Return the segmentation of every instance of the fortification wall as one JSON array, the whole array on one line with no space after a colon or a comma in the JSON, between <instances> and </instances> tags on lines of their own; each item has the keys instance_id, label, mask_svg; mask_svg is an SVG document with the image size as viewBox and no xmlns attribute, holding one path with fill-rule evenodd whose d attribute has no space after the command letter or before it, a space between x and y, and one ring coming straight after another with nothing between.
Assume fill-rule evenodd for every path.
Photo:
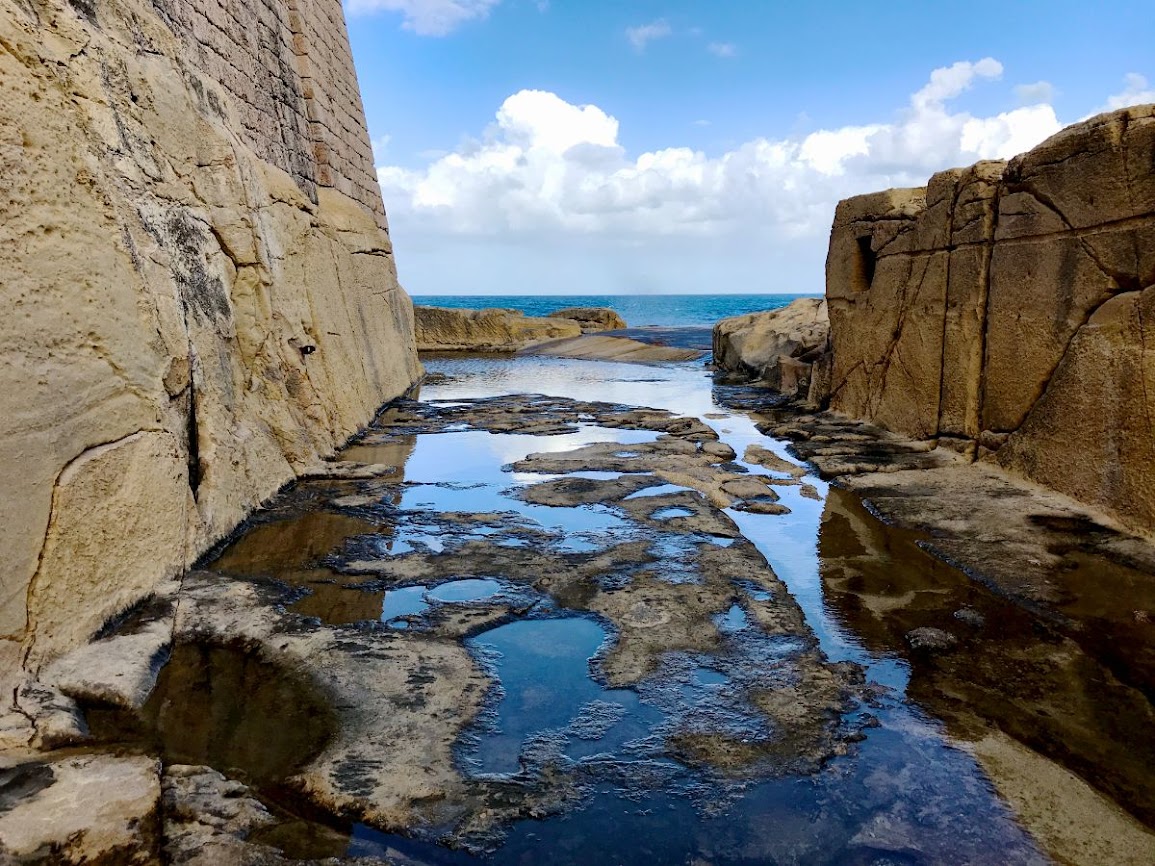
<instances>
[{"instance_id":1,"label":"fortification wall","mask_svg":"<svg viewBox=\"0 0 1155 866\"><path fill-rule=\"evenodd\" d=\"M0 550L0 634L30 668L87 638L111 617L181 570L288 480L321 460L418 376L410 302L397 279L339 0L0 0L0 77L5 95L0 133L0 293L8 314L0 324Z\"/></svg>"},{"instance_id":2,"label":"fortification wall","mask_svg":"<svg viewBox=\"0 0 1155 866\"><path fill-rule=\"evenodd\" d=\"M153 9L179 39L189 63L203 71L231 97L241 124L235 132L258 156L293 176L304 192L315 201L317 186L335 189L383 217L384 213L340 0L152 0Z\"/></svg>"},{"instance_id":3,"label":"fortification wall","mask_svg":"<svg viewBox=\"0 0 1155 866\"><path fill-rule=\"evenodd\" d=\"M826 267L832 342L830 408L913 437L934 438L1109 511L1133 529L1155 532L1155 131L1155 106L1144 106L1102 115L1068 128L1010 163L988 162L936 174L924 189L892 190L842 201L837 209Z\"/></svg>"}]
</instances>

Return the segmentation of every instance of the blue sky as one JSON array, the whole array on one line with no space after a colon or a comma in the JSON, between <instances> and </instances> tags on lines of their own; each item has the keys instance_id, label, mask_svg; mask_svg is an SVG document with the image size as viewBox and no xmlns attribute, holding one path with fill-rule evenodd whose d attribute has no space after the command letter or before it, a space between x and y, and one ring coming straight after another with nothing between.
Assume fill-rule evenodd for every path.
<instances>
[{"instance_id":1,"label":"blue sky","mask_svg":"<svg viewBox=\"0 0 1155 866\"><path fill-rule=\"evenodd\" d=\"M829 223L838 198L889 186L922 185L931 171L1022 151L1063 126L1106 108L1155 100L1155 11L1150 2L778 2L774 0L347 0L347 19L403 284L414 294L820 291Z\"/></svg>"}]
</instances>

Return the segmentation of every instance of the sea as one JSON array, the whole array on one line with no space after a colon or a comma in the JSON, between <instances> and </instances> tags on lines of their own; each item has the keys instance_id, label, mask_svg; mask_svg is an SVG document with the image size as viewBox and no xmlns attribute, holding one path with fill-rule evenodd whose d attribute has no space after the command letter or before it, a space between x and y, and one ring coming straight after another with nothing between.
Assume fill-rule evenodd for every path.
<instances>
[{"instance_id":1,"label":"sea","mask_svg":"<svg viewBox=\"0 0 1155 866\"><path fill-rule=\"evenodd\" d=\"M626 321L629 328L711 328L719 319L742 314L779 308L802 296L794 294L645 294L641 295L573 295L557 296L535 295L431 295L413 296L414 303L426 306L473 309L492 308L511 308L520 310L529 316L544 316L566 307L607 307L613 309Z\"/></svg>"}]
</instances>

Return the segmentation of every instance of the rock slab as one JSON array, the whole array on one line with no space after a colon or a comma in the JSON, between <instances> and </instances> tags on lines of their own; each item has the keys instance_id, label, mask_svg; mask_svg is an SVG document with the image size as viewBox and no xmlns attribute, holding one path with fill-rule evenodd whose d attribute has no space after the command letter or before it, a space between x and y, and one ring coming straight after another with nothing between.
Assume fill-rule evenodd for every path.
<instances>
[{"instance_id":1,"label":"rock slab","mask_svg":"<svg viewBox=\"0 0 1155 866\"><path fill-rule=\"evenodd\" d=\"M575 320L545 317L528 317L518 310L494 308L475 310L416 306L415 311L415 330L418 351L430 351L514 352L545 341L576 337L582 335L582 326Z\"/></svg>"},{"instance_id":2,"label":"rock slab","mask_svg":"<svg viewBox=\"0 0 1155 866\"><path fill-rule=\"evenodd\" d=\"M583 333L625 329L627 325L624 319L615 311L609 308L601 307L571 307L555 311L547 315L551 318L567 319L577 321L582 329Z\"/></svg>"},{"instance_id":3,"label":"rock slab","mask_svg":"<svg viewBox=\"0 0 1155 866\"><path fill-rule=\"evenodd\" d=\"M1100 115L1068 128L1008 163L990 161L935 174L925 188L888 191L844 200L836 211L826 267L832 351L824 394L831 409L915 438L950 438L958 447L1103 510L1134 530L1155 532L1155 361L1155 172L1155 104Z\"/></svg>"}]
</instances>

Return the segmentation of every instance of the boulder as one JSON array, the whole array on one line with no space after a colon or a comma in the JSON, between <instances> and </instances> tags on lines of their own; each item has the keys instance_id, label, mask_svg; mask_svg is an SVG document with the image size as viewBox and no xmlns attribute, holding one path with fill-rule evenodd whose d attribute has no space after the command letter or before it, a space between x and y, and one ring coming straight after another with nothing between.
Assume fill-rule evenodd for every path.
<instances>
[{"instance_id":1,"label":"boulder","mask_svg":"<svg viewBox=\"0 0 1155 866\"><path fill-rule=\"evenodd\" d=\"M417 346L419 351L515 352L541 342L581 336L582 329L579 323L568 319L543 317L528 317L518 310L491 308L476 310L417 306L414 311Z\"/></svg>"},{"instance_id":2,"label":"boulder","mask_svg":"<svg viewBox=\"0 0 1155 866\"><path fill-rule=\"evenodd\" d=\"M570 319L579 323L583 333L611 330L618 330L626 328L627 324L617 312L609 308L601 307L572 307L556 311L549 314L550 318Z\"/></svg>"},{"instance_id":3,"label":"boulder","mask_svg":"<svg viewBox=\"0 0 1155 866\"><path fill-rule=\"evenodd\" d=\"M826 343L829 330L826 299L805 296L780 309L754 313L723 319L715 325L713 333L714 361L718 369L766 382L770 387L792 396L806 397L809 390L811 364L819 358Z\"/></svg>"}]
</instances>

